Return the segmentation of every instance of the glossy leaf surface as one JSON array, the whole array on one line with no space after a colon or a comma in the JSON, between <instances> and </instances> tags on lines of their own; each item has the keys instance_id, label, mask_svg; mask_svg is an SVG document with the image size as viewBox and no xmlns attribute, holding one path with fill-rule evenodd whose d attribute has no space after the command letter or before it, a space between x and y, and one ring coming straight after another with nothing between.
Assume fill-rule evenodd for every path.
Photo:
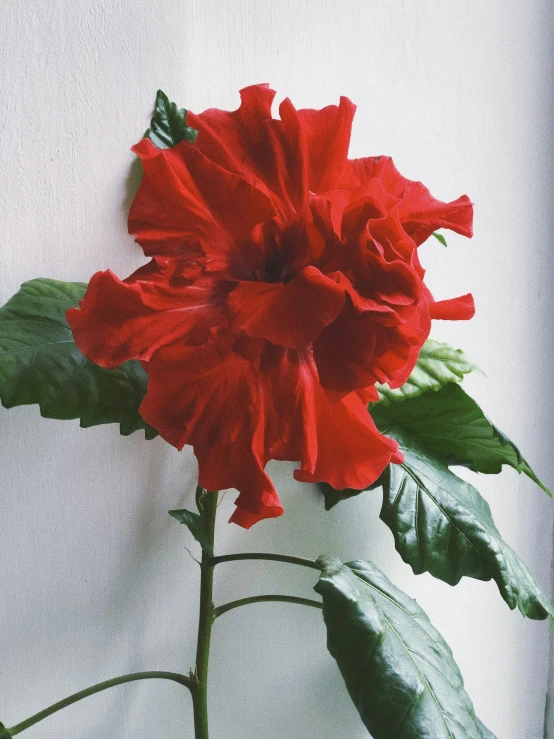
<instances>
[{"instance_id":1,"label":"glossy leaf surface","mask_svg":"<svg viewBox=\"0 0 554 739\"><path fill-rule=\"evenodd\" d=\"M370 409L372 417L381 431L386 434L389 427L405 429L416 434L419 441L431 456L436 456L448 465L463 465L474 471L491 474L500 472L504 464L527 475L550 495L549 491L537 477L515 444L491 423L475 401L458 385L450 383L434 393L428 393L410 399L401 404L382 407L378 403Z\"/></svg>"},{"instance_id":2,"label":"glossy leaf surface","mask_svg":"<svg viewBox=\"0 0 554 739\"><path fill-rule=\"evenodd\" d=\"M463 680L449 647L418 604L401 591L371 562L357 561L344 564L334 557L319 557L322 575L314 589L323 597L323 614L327 629L327 643L329 651L336 660L350 695L367 729L375 739L493 739L494 735L477 719L472 703L464 687Z\"/></svg>"},{"instance_id":3,"label":"glossy leaf surface","mask_svg":"<svg viewBox=\"0 0 554 739\"><path fill-rule=\"evenodd\" d=\"M156 98L154 114L151 120L151 125L146 135L158 149L171 148L182 141L187 140L194 144L197 134L196 130L186 125L186 115L187 111L184 109L178 109L176 104L170 101L163 91L158 90Z\"/></svg>"},{"instance_id":4,"label":"glossy leaf surface","mask_svg":"<svg viewBox=\"0 0 554 739\"><path fill-rule=\"evenodd\" d=\"M465 375L473 371L480 371L478 367L469 360L462 350L457 350L443 343L428 339L422 347L417 363L409 378L400 388L392 390L386 385L376 384L381 400L374 407L388 406L423 394L430 391L435 391L447 384L460 382Z\"/></svg>"},{"instance_id":5,"label":"glossy leaf surface","mask_svg":"<svg viewBox=\"0 0 554 739\"><path fill-rule=\"evenodd\" d=\"M384 497L380 516L393 532L396 547L405 562L411 565L415 574L426 572L454 586L464 576L485 580L494 579L502 596L511 609L517 606L523 615L533 619L543 619L554 616L552 605L522 561L504 541L494 523L489 505L474 487L454 474L442 463L431 456L406 434L395 434L405 457L405 463L390 465L381 479Z\"/></svg>"},{"instance_id":6,"label":"glossy leaf surface","mask_svg":"<svg viewBox=\"0 0 554 739\"><path fill-rule=\"evenodd\" d=\"M138 362L130 361L113 370L107 370L88 362L76 346L64 315L69 307L77 306L86 289L85 283L69 283L48 279L36 279L23 284L19 291L0 310L0 399L5 408L28 404L38 404L42 417L58 419L79 419L82 427L119 422L121 434L128 435L139 429L145 430L146 438L154 438L157 432L145 424L137 410L146 391L147 375Z\"/></svg>"}]
</instances>

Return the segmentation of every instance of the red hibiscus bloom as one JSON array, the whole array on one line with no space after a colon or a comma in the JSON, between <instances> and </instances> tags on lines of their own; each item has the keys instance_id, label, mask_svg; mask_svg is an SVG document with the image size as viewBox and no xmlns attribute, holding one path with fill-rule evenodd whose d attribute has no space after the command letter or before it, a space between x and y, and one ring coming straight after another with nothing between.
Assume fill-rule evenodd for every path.
<instances>
[{"instance_id":1,"label":"red hibiscus bloom","mask_svg":"<svg viewBox=\"0 0 554 739\"><path fill-rule=\"evenodd\" d=\"M366 408L376 397L375 382L385 382L396 388L405 382L429 333L431 318L466 319L474 313L471 296L436 303L424 283L416 248L439 227L472 236L472 206L466 195L447 205L433 198L423 185L400 176L389 157L347 158L354 105L346 98L321 110L296 110L287 98L279 107L280 119L271 118L273 92L265 84L242 89L240 109L232 112L210 109L199 115L188 114L187 123L199 131L195 144L184 141L171 149L158 150L145 138L133 148L143 163L144 176L130 211L129 228L151 262L121 282L111 271L94 274L80 308L67 312L78 348L93 361L109 369L129 359L142 359L149 377L147 394L139 411L175 447L192 444L199 463L199 484L208 489L236 488L239 492L232 520L245 527L284 511L264 469L269 459L298 461L295 479L308 482L326 481L336 488L363 488L374 482L388 463L402 461L395 442L378 433Z\"/></svg>"}]
</instances>

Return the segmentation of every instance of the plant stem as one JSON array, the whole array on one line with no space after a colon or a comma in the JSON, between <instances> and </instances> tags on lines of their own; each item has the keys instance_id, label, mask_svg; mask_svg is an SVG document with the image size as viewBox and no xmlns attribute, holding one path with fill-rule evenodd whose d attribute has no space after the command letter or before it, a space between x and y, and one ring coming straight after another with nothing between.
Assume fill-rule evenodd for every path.
<instances>
[{"instance_id":1,"label":"plant stem","mask_svg":"<svg viewBox=\"0 0 554 739\"><path fill-rule=\"evenodd\" d=\"M313 608L322 609L322 603L318 601L293 596L281 595L258 595L236 600L215 608L214 613L215 619L227 612L241 606L261 602L285 602L308 606Z\"/></svg>"},{"instance_id":2,"label":"plant stem","mask_svg":"<svg viewBox=\"0 0 554 739\"><path fill-rule=\"evenodd\" d=\"M195 732L195 739L209 739L207 700L207 684L211 633L213 624L215 618L213 600L213 580L214 566L211 558L203 552L202 556L201 569L200 601L194 688L192 692ZM197 500L207 536L212 549L214 542L215 522L218 497L218 492L205 491L202 495L197 496Z\"/></svg>"},{"instance_id":3,"label":"plant stem","mask_svg":"<svg viewBox=\"0 0 554 739\"><path fill-rule=\"evenodd\" d=\"M211 557L208 561L212 567L220 563L232 561L245 560L266 560L279 561L299 565L320 571L320 567L314 561L306 559L285 555L269 553L241 553Z\"/></svg>"},{"instance_id":4,"label":"plant stem","mask_svg":"<svg viewBox=\"0 0 554 739\"><path fill-rule=\"evenodd\" d=\"M171 672L155 671L148 671L129 674L108 680L97 684L76 693L62 700L43 710L11 728L7 728L12 737L53 714L89 696L115 686L129 682L146 679L154 678L171 680L180 684L192 691L193 685L192 680L186 676Z\"/></svg>"}]
</instances>

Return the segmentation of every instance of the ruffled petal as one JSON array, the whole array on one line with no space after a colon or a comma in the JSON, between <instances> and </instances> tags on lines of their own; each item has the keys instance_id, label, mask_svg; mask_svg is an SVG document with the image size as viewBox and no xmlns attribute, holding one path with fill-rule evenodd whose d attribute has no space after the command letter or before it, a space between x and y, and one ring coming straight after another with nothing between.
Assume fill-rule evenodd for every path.
<instances>
[{"instance_id":1,"label":"ruffled petal","mask_svg":"<svg viewBox=\"0 0 554 739\"><path fill-rule=\"evenodd\" d=\"M73 308L68 310L67 319L78 347L90 360L106 368L113 368L130 359L148 360L157 349L178 339L184 342L192 337L195 343L206 340L212 327L221 322L226 290L222 290L210 280L202 280L192 283L183 278L181 284L171 285L161 273L158 264L152 263L136 272L138 279L129 278L124 282L110 271L96 273L91 279L79 309Z\"/></svg>"},{"instance_id":2,"label":"ruffled petal","mask_svg":"<svg viewBox=\"0 0 554 739\"><path fill-rule=\"evenodd\" d=\"M354 171L361 181L367 181L373 178L379 179L385 190L401 200L398 206L398 216L408 235L420 246L436 229L446 228L468 237L473 236L473 206L466 194L448 204L434 198L426 187L420 182L408 180L399 173L390 157L381 156L352 160Z\"/></svg>"},{"instance_id":3,"label":"ruffled petal","mask_svg":"<svg viewBox=\"0 0 554 739\"><path fill-rule=\"evenodd\" d=\"M300 109L296 110L288 98L281 104L279 111L281 118L290 136L299 138L305 158L307 190L320 193L355 186L357 181L353 176L347 157L350 141L352 123L356 107L347 97L341 97L338 106L331 105L321 109Z\"/></svg>"},{"instance_id":4,"label":"ruffled petal","mask_svg":"<svg viewBox=\"0 0 554 739\"><path fill-rule=\"evenodd\" d=\"M284 510L271 480L264 470L262 461L253 449L256 445L256 440L245 433L229 445L195 446L195 452L199 465L199 485L210 490L239 489L239 495L235 501L236 508L229 520L246 529L263 519L277 517L283 514Z\"/></svg>"},{"instance_id":5,"label":"ruffled petal","mask_svg":"<svg viewBox=\"0 0 554 739\"><path fill-rule=\"evenodd\" d=\"M226 342L212 340L200 346L186 346L180 343L167 346L157 351L152 357L147 367L149 378L148 391L139 411L144 419L158 430L161 436L178 449L182 449L185 444L216 445L231 443L246 429L252 430L252 419L257 415L257 380L255 370L250 362L229 349Z\"/></svg>"},{"instance_id":6,"label":"ruffled petal","mask_svg":"<svg viewBox=\"0 0 554 739\"><path fill-rule=\"evenodd\" d=\"M414 365L419 349L429 334L430 324L426 298L416 272L400 260L388 263L374 253L366 252L364 265L353 271L360 279L356 289L342 273L332 273L327 276L343 285L348 297L343 309L334 322L324 329L314 342L314 353L321 381L324 387L343 393L359 390L377 382L397 383L399 379L408 377Z\"/></svg>"},{"instance_id":7,"label":"ruffled petal","mask_svg":"<svg viewBox=\"0 0 554 739\"><path fill-rule=\"evenodd\" d=\"M240 92L241 104L236 111L227 111L214 108L206 110L200 114L195 114L191 111L187 111L187 123L198 131L194 146L209 158L231 172L238 174L251 182L259 183L258 160L265 154L266 124L272 118L271 106L276 93L266 83L243 88Z\"/></svg>"},{"instance_id":8,"label":"ruffled petal","mask_svg":"<svg viewBox=\"0 0 554 739\"><path fill-rule=\"evenodd\" d=\"M312 342L323 329L336 318L345 303L345 293L344 288L324 275L316 267L307 267L287 284L279 283L241 282L229 296L228 303L235 313L239 327L252 338L265 339L275 344L288 348L299 349Z\"/></svg>"},{"instance_id":9,"label":"ruffled petal","mask_svg":"<svg viewBox=\"0 0 554 739\"><path fill-rule=\"evenodd\" d=\"M444 203L434 198L422 183L414 183L406 192L398 210L399 217L406 231L413 239L418 246L425 241L438 229L445 228L456 232L467 237L473 237L473 206L467 195L463 195L456 200L449 203Z\"/></svg>"},{"instance_id":10,"label":"ruffled petal","mask_svg":"<svg viewBox=\"0 0 554 739\"><path fill-rule=\"evenodd\" d=\"M306 469L304 464L294 472L295 479L304 482L327 482L336 489L351 488L361 490L372 484L391 461L401 461L396 442L380 434L367 410L367 399L356 392L341 397L332 391L325 390L318 380L314 362L305 361L305 371L310 372L314 378L313 385L313 412L316 419L317 441L317 460L313 469Z\"/></svg>"},{"instance_id":11,"label":"ruffled petal","mask_svg":"<svg viewBox=\"0 0 554 739\"><path fill-rule=\"evenodd\" d=\"M247 528L262 518L280 516L283 510L274 487L264 470L268 458L265 439L263 387L256 369L252 363L228 348L229 341L224 337L223 341L212 340L202 346L192 347L175 344L161 349L154 354L147 366L149 378L147 393L140 407L140 412L145 421L157 429L164 439L180 450L185 444L192 444L199 463L199 484L211 490L234 488L241 492L236 502L238 507L231 520Z\"/></svg>"},{"instance_id":12,"label":"ruffled petal","mask_svg":"<svg viewBox=\"0 0 554 739\"><path fill-rule=\"evenodd\" d=\"M324 191L352 185L356 182L347 158L351 127L355 106L346 98L341 98L338 106L329 106L321 110L302 109L296 110L289 99L284 99L279 108L280 120L271 117L271 104L275 93L265 85L256 85L241 90L241 106L235 111L207 110L200 114L188 113L188 123L198 131L195 147L230 171L234 172L271 195L282 221L289 223L306 208L308 191Z\"/></svg>"},{"instance_id":13,"label":"ruffled petal","mask_svg":"<svg viewBox=\"0 0 554 739\"><path fill-rule=\"evenodd\" d=\"M186 140L172 148L160 150L154 147L149 139L144 139L132 149L142 160L144 172L142 180L129 214L129 229L148 256L153 254L195 259L206 256L205 267L212 272L227 269L231 255L238 247L236 242L248 237L255 225L272 217L275 211L267 195L241 178L211 161Z\"/></svg>"},{"instance_id":14,"label":"ruffled petal","mask_svg":"<svg viewBox=\"0 0 554 739\"><path fill-rule=\"evenodd\" d=\"M301 461L305 469L313 472L317 458L317 420L313 411L313 374L306 371L304 352L286 349L266 342L260 361L260 373L264 388L266 428L266 436L271 459L294 461Z\"/></svg>"}]
</instances>

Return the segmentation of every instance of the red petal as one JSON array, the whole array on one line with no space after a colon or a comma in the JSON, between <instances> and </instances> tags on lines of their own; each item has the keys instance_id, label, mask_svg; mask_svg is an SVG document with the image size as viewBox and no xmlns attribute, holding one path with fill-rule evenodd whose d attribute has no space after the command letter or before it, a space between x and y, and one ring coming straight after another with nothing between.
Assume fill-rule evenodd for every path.
<instances>
[{"instance_id":1,"label":"red petal","mask_svg":"<svg viewBox=\"0 0 554 739\"><path fill-rule=\"evenodd\" d=\"M271 459L301 461L305 469L313 471L317 458L317 442L316 419L313 410L313 378L310 372L306 372L304 353L292 350L285 350L280 347L267 343L259 365L264 386L266 431Z\"/></svg>"},{"instance_id":2,"label":"red petal","mask_svg":"<svg viewBox=\"0 0 554 739\"><path fill-rule=\"evenodd\" d=\"M210 109L198 115L188 113L187 123L199 131L195 146L212 160L272 193L275 204L282 218L288 223L305 207L309 190L320 191L354 183L347 157L351 125L355 107L347 98L341 98L339 106L329 106L321 110L296 110L288 98L282 102L279 109L281 120L271 118L271 103L275 93L265 85L257 85L241 90L241 104L238 110L229 112L216 109Z\"/></svg>"},{"instance_id":3,"label":"red petal","mask_svg":"<svg viewBox=\"0 0 554 739\"><path fill-rule=\"evenodd\" d=\"M469 320L475 315L475 307L472 294L467 294L456 298L433 302L429 303L429 311L431 319L454 320Z\"/></svg>"},{"instance_id":4,"label":"red petal","mask_svg":"<svg viewBox=\"0 0 554 739\"><path fill-rule=\"evenodd\" d=\"M314 343L314 353L322 384L327 388L346 393L366 387L377 382L386 382L395 386L401 378L403 383L412 370L420 348L427 337L430 327L427 302L422 295L420 283L414 272L401 261L389 263L380 261L375 255L370 255L370 279L361 284L365 295L360 295L342 274L334 273L328 276L340 281L347 291L348 301L337 319L324 330Z\"/></svg>"},{"instance_id":5,"label":"red petal","mask_svg":"<svg viewBox=\"0 0 554 739\"><path fill-rule=\"evenodd\" d=\"M301 470L294 473L297 479L307 481L326 480L332 483L344 478L342 487L353 486L363 480L362 486L376 479L398 446L377 432L367 411L367 402L377 399L374 388L364 388L359 395L355 394L360 422L356 420L348 408L353 399L344 402L337 393L326 391L321 385L313 357L309 351L285 351L273 346L272 356L264 355L260 368L266 389L266 434L272 440L270 451L272 459L301 460ZM350 431L344 428L350 424Z\"/></svg>"},{"instance_id":6,"label":"red petal","mask_svg":"<svg viewBox=\"0 0 554 739\"><path fill-rule=\"evenodd\" d=\"M192 445L199 462L199 480L201 485L212 490L235 488L241 492L236 504L242 509L233 515L232 520L246 527L263 518L281 515L283 510L275 490L264 469L267 458L264 436L263 393L258 373L249 361L212 341L200 347L187 347L177 344L163 348L154 354L147 367L149 378L147 394L140 408L142 417L159 431L162 437L179 449L188 443Z\"/></svg>"},{"instance_id":7,"label":"red petal","mask_svg":"<svg viewBox=\"0 0 554 739\"><path fill-rule=\"evenodd\" d=\"M302 467L294 473L296 479L303 482L327 482L336 489L351 488L361 490L367 487L375 481L397 453L397 443L378 432L367 410L367 404L357 392L338 399L335 393L323 389L318 382L314 382L314 411L317 417L317 461L313 472Z\"/></svg>"},{"instance_id":8,"label":"red petal","mask_svg":"<svg viewBox=\"0 0 554 739\"><path fill-rule=\"evenodd\" d=\"M226 169L239 174L251 182L259 180L256 160L263 151L266 122L272 118L271 107L275 92L266 84L247 87L240 91L241 105L237 110L230 112L214 108L197 115L190 111L187 112L187 123L198 131L195 147L213 161L217 162Z\"/></svg>"},{"instance_id":9,"label":"red petal","mask_svg":"<svg viewBox=\"0 0 554 739\"><path fill-rule=\"evenodd\" d=\"M330 323L335 319L345 302L345 289L324 275L316 267L306 267L289 284L277 283L240 282L227 300L231 308L236 314L240 328L253 338L262 338L284 347L298 349L307 345Z\"/></svg>"},{"instance_id":10,"label":"red petal","mask_svg":"<svg viewBox=\"0 0 554 739\"><path fill-rule=\"evenodd\" d=\"M278 517L283 514L284 510L280 502L278 495L259 458L252 450L253 439L245 433L232 444L195 447L195 452L199 465L199 485L210 490L221 490L231 488L239 489L240 493L235 502L236 508L229 520L247 529L262 519Z\"/></svg>"},{"instance_id":11,"label":"red petal","mask_svg":"<svg viewBox=\"0 0 554 739\"><path fill-rule=\"evenodd\" d=\"M366 182L372 178L378 178L382 183L386 191L401 199L398 208L398 216L407 233L419 246L438 228L447 228L468 237L472 236L473 207L466 194L448 204L434 198L426 187L420 182L408 180L399 173L390 157L381 156L352 160L353 169L360 181Z\"/></svg>"},{"instance_id":12,"label":"red petal","mask_svg":"<svg viewBox=\"0 0 554 739\"><path fill-rule=\"evenodd\" d=\"M414 240L418 246L429 238L436 229L446 228L468 237L473 236L473 205L466 194L448 204L435 199L421 183L416 183L407 191L398 211L399 217L407 232Z\"/></svg>"},{"instance_id":13,"label":"red petal","mask_svg":"<svg viewBox=\"0 0 554 739\"><path fill-rule=\"evenodd\" d=\"M142 181L132 205L129 217L129 231L134 234L147 255L154 254L183 257L195 257L205 252L210 263L207 267L213 271L226 268L236 240L247 237L255 225L271 217L275 211L268 197L243 179L209 160L186 140L171 149L157 150L148 139L144 139L132 149L142 158L144 172Z\"/></svg>"},{"instance_id":14,"label":"red petal","mask_svg":"<svg viewBox=\"0 0 554 739\"><path fill-rule=\"evenodd\" d=\"M90 360L106 368L113 368L130 359L139 359L147 361L158 348L178 339L186 340L192 333L196 333L196 341L206 339L210 328L221 321L223 297L217 294L216 287L212 281L205 280L173 286L160 277L157 266L154 262L136 272L143 279L136 281L122 281L110 271L96 273L91 280L79 308L68 309L67 318L78 347ZM150 280L145 280L148 268L150 273Z\"/></svg>"},{"instance_id":15,"label":"red petal","mask_svg":"<svg viewBox=\"0 0 554 739\"><path fill-rule=\"evenodd\" d=\"M340 189L345 185L345 177L351 170L347 160L352 123L356 107L348 98L341 96L339 106L331 105L319 110L311 109L302 109L296 110L288 98L281 104L280 111L281 119L290 126L289 131L298 130L298 136L302 138L307 160L307 184L310 191L317 193ZM354 180L349 185L354 186Z\"/></svg>"},{"instance_id":16,"label":"red petal","mask_svg":"<svg viewBox=\"0 0 554 739\"><path fill-rule=\"evenodd\" d=\"M149 375L148 392L140 410L144 419L160 431L162 437L179 448L186 443L192 444L199 461L200 484L210 489L235 488L239 490L238 509L231 519L247 527L262 518L280 515L282 510L274 489L263 468L269 458L301 460L302 468L294 474L299 480L309 481L325 480L336 487L353 487L361 489L372 483L396 454L397 445L377 431L366 409L366 402L375 395L367 387L360 395L353 393L344 398L321 387L313 359L309 353L301 353L270 346L262 355L258 368L242 357L221 348L213 341L200 347L184 347L178 344L163 348L154 354L147 366Z\"/></svg>"}]
</instances>

